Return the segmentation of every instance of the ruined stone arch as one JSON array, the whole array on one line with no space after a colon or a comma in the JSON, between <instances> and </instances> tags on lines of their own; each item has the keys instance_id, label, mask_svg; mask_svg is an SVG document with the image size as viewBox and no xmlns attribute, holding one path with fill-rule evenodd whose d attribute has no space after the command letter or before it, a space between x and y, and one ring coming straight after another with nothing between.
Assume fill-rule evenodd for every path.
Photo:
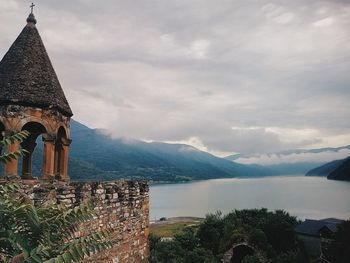
<instances>
[{"instance_id":1,"label":"ruined stone arch","mask_svg":"<svg viewBox=\"0 0 350 263\"><path fill-rule=\"evenodd\" d=\"M224 253L223 260L224 263L241 263L244 258L245 257L249 255L254 255L258 257L261 263L265 263L266 262L266 258L263 252L258 248L252 245L247 242L240 242L232 245L230 249Z\"/></svg>"},{"instance_id":2,"label":"ruined stone arch","mask_svg":"<svg viewBox=\"0 0 350 263\"><path fill-rule=\"evenodd\" d=\"M243 261L244 257L251 255L254 255L255 253L254 249L248 245L244 244L240 244L232 248L233 250L233 254L231 258L230 263L239 263Z\"/></svg>"}]
</instances>

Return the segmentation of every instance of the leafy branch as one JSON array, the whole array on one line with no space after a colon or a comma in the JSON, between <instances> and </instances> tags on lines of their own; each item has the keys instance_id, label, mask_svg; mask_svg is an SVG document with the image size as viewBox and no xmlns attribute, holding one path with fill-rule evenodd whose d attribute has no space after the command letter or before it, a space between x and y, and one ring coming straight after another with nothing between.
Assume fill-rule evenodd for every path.
<instances>
[{"instance_id":1,"label":"leafy branch","mask_svg":"<svg viewBox=\"0 0 350 263\"><path fill-rule=\"evenodd\" d=\"M25 130L20 132L6 138L6 137L2 140L0 142L0 149L3 148L8 147L13 144L18 142L19 143L23 142L30 134L28 131ZM0 162L5 163L12 162L10 161L15 160L29 153L26 149L21 149L11 152L5 152L4 154L0 155Z\"/></svg>"}]
</instances>

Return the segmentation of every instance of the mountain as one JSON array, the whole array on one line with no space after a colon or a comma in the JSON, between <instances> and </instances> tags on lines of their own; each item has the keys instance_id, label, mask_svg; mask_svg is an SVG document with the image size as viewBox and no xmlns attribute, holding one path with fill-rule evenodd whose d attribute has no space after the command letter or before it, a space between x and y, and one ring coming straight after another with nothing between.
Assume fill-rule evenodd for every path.
<instances>
[{"instance_id":1,"label":"mountain","mask_svg":"<svg viewBox=\"0 0 350 263\"><path fill-rule=\"evenodd\" d=\"M243 177L265 176L270 174L268 170L257 167L235 163L212 155L185 144L171 144L156 142L149 143L136 140L112 139L105 131L97 129L91 129L72 119L71 124L71 135L73 142L70 147L69 164L69 174L72 180L109 180L121 178L140 178L158 181L186 181L194 179L207 179L220 178ZM40 149L33 158L33 163L35 167L41 167Z\"/></svg>"},{"instance_id":2,"label":"mountain","mask_svg":"<svg viewBox=\"0 0 350 263\"><path fill-rule=\"evenodd\" d=\"M311 170L305 175L309 176L327 176L327 179L338 180L343 180L350 181L350 157L348 157L348 158L340 160L333 161L321 166Z\"/></svg>"},{"instance_id":3,"label":"mountain","mask_svg":"<svg viewBox=\"0 0 350 263\"><path fill-rule=\"evenodd\" d=\"M327 178L329 179L336 180L343 180L350 181L350 157L346 159L338 166L338 167L329 174Z\"/></svg>"},{"instance_id":4,"label":"mountain","mask_svg":"<svg viewBox=\"0 0 350 263\"><path fill-rule=\"evenodd\" d=\"M253 164L265 169L269 169L272 174L286 175L289 174L304 174L313 169L334 160L342 159L350 155L350 145L336 148L331 148L309 149L305 150L301 149L291 150L279 152L259 154L236 154L225 157L228 160L243 164Z\"/></svg>"},{"instance_id":5,"label":"mountain","mask_svg":"<svg viewBox=\"0 0 350 263\"><path fill-rule=\"evenodd\" d=\"M323 165L315 168L311 170L306 173L306 176L327 176L333 171L340 165L342 164L344 160L337 160L330 162Z\"/></svg>"}]
</instances>

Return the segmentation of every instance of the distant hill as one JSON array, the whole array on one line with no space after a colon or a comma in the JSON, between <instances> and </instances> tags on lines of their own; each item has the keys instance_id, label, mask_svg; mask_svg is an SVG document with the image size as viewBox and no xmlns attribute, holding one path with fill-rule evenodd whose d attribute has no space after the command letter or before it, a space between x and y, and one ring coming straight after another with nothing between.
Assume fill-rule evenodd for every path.
<instances>
[{"instance_id":1,"label":"distant hill","mask_svg":"<svg viewBox=\"0 0 350 263\"><path fill-rule=\"evenodd\" d=\"M321 166L311 170L305 174L308 176L327 176L327 179L338 180L345 180L350 181L350 157L348 157L348 158L340 160L336 160L325 164Z\"/></svg>"},{"instance_id":2,"label":"distant hill","mask_svg":"<svg viewBox=\"0 0 350 263\"><path fill-rule=\"evenodd\" d=\"M342 164L344 160L337 160L330 162L323 165L315 168L311 170L306 173L306 176L327 176L333 171L340 165Z\"/></svg>"},{"instance_id":3,"label":"distant hill","mask_svg":"<svg viewBox=\"0 0 350 263\"><path fill-rule=\"evenodd\" d=\"M235 163L212 155L185 144L150 143L134 140L129 141L121 139L113 139L101 130L89 128L76 121L71 120L71 135L73 142L70 149L69 166L69 174L72 180L108 180L122 178L142 178L157 181L186 181L194 179L206 179L240 177L250 177L265 176L269 175L270 171L264 168ZM40 151L34 157L34 170L38 171L37 167L40 167L41 158Z\"/></svg>"},{"instance_id":4,"label":"distant hill","mask_svg":"<svg viewBox=\"0 0 350 263\"><path fill-rule=\"evenodd\" d=\"M311 170L334 160L342 159L350 155L350 145L336 148L306 149L300 149L277 152L258 154L236 154L225 157L225 159L233 161L237 163L246 164L254 164L264 169L269 169L272 174L286 175L291 174L304 174Z\"/></svg>"},{"instance_id":5,"label":"distant hill","mask_svg":"<svg viewBox=\"0 0 350 263\"><path fill-rule=\"evenodd\" d=\"M338 167L329 174L327 178L329 179L336 180L343 180L350 181L350 157L346 159L338 166Z\"/></svg>"}]
</instances>

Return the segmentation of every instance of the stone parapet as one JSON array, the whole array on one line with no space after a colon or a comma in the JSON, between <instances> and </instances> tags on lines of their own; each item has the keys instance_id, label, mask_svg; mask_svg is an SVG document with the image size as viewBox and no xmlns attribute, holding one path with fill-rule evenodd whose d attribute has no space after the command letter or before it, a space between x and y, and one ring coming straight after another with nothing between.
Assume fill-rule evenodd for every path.
<instances>
[{"instance_id":1,"label":"stone parapet","mask_svg":"<svg viewBox=\"0 0 350 263\"><path fill-rule=\"evenodd\" d=\"M58 182L50 183L45 181L35 180L20 180L25 192L34 205L39 205L47 200L51 200L58 204L64 204L69 207L74 207L91 198L95 200L96 217L91 221L83 225L76 233L77 237L88 235L92 232L107 229L112 230L112 238L117 241L116 245L110 249L84 260L84 262L119 263L148 262L149 250L148 236L149 234L149 184L145 181L124 181L124 180L105 182Z\"/></svg>"}]
</instances>

